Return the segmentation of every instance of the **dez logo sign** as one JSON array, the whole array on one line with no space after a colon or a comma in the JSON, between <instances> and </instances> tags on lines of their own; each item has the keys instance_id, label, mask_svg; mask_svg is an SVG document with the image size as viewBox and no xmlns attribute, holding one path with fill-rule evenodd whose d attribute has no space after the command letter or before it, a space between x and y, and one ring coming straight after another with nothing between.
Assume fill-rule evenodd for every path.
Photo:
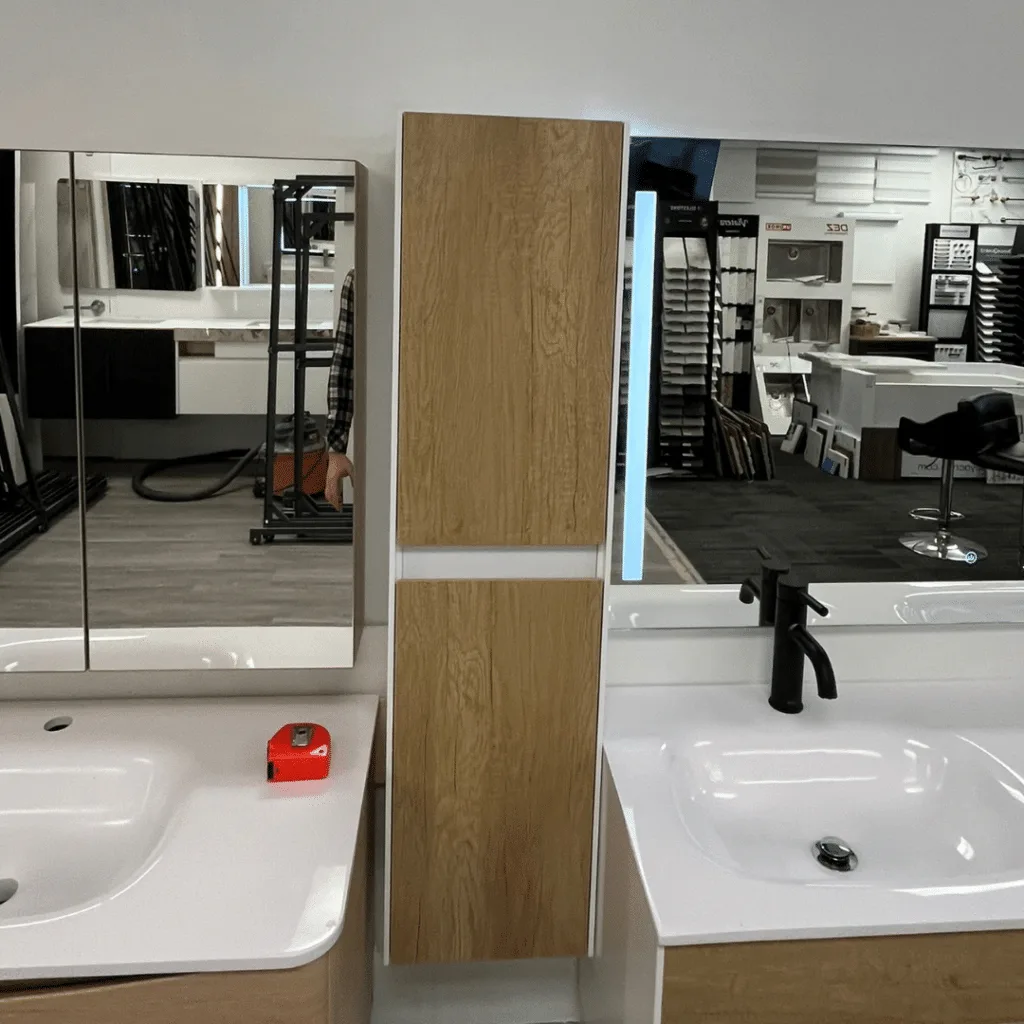
<instances>
[{"instance_id":1,"label":"dez logo sign","mask_svg":"<svg viewBox=\"0 0 1024 1024\"><path fill-rule=\"evenodd\" d=\"M827 233L849 233L849 225L846 223L828 223L826 227Z\"/></svg>"}]
</instances>

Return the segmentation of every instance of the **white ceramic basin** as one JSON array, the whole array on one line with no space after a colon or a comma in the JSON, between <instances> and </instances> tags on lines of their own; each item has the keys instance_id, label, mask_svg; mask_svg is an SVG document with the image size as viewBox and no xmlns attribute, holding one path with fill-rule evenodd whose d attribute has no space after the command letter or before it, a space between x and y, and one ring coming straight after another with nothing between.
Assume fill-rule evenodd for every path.
<instances>
[{"instance_id":1,"label":"white ceramic basin","mask_svg":"<svg viewBox=\"0 0 1024 1024\"><path fill-rule=\"evenodd\" d=\"M145 868L165 834L188 783L189 761L181 751L149 743L144 747L114 740L103 745L77 743L72 734L40 732L41 743L9 743L0 748L0 899L9 880L18 883L14 895L0 906L0 925L20 918L63 913L94 900L114 895Z\"/></svg>"},{"instance_id":2,"label":"white ceramic basin","mask_svg":"<svg viewBox=\"0 0 1024 1024\"><path fill-rule=\"evenodd\" d=\"M870 886L933 886L962 880L981 881L1024 869L1024 786L1021 779L978 747L954 735L933 731L851 728L838 735L832 730L771 731L724 727L689 731L665 749L675 802L690 837L705 854L734 872L768 880ZM856 870L845 875L824 867L810 854L814 841L827 836L841 837L860 857Z\"/></svg>"},{"instance_id":3,"label":"white ceramic basin","mask_svg":"<svg viewBox=\"0 0 1024 1024\"><path fill-rule=\"evenodd\" d=\"M606 758L638 862L661 945L796 938L1024 928L1024 691L1017 681L847 683L838 679L839 700L822 701L808 691L803 713L787 717L770 709L765 685L611 687L606 702ZM835 835L855 851L859 864L846 874L818 863L814 843Z\"/></svg>"},{"instance_id":4,"label":"white ceramic basin","mask_svg":"<svg viewBox=\"0 0 1024 1024\"><path fill-rule=\"evenodd\" d=\"M326 953L340 936L356 862L356 851L379 700L376 695L297 697L68 702L58 705L8 701L0 714L0 986L11 980L287 969L309 963ZM320 722L332 736L330 772L326 780L272 784L266 778L266 741L288 722ZM48 732L43 725L61 717L72 720L64 731ZM19 883L11 898L7 878Z\"/></svg>"},{"instance_id":5,"label":"white ceramic basin","mask_svg":"<svg viewBox=\"0 0 1024 1024\"><path fill-rule=\"evenodd\" d=\"M967 588L963 585L939 586L907 593L895 606L898 618L905 623L916 624L1024 623L1024 589L1018 584L983 583L979 582Z\"/></svg>"}]
</instances>

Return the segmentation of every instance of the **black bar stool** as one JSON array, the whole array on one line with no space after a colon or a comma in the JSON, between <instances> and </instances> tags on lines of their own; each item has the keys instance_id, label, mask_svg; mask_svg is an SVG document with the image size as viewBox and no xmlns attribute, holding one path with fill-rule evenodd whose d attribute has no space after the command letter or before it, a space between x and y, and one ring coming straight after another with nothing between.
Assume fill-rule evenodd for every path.
<instances>
[{"instance_id":1,"label":"black bar stool","mask_svg":"<svg viewBox=\"0 0 1024 1024\"><path fill-rule=\"evenodd\" d=\"M901 544L922 557L973 564L988 556L983 546L969 539L953 534L950 528L954 518L952 504L955 464L957 460L972 459L979 454L977 432L970 428L962 410L959 406L957 411L944 414L928 422L921 423L902 417L898 427L898 446L910 454L942 459L942 469L938 516L933 530L909 533L900 537Z\"/></svg>"},{"instance_id":2,"label":"black bar stool","mask_svg":"<svg viewBox=\"0 0 1024 1024\"><path fill-rule=\"evenodd\" d=\"M1021 440L1020 422L1017 415L1012 396L1005 393L992 393L959 405L971 407L964 410L964 416L977 418L977 429L984 435L987 441L985 448L972 458L972 462L981 468L1024 477L1024 444ZM1024 497L1022 497L1018 551L1018 572L1024 576Z\"/></svg>"}]
</instances>

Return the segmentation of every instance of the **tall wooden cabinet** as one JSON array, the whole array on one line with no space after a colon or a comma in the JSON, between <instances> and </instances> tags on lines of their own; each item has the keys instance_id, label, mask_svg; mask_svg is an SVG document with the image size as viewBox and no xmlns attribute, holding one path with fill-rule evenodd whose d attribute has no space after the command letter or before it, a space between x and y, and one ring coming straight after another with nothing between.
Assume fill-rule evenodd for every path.
<instances>
[{"instance_id":1,"label":"tall wooden cabinet","mask_svg":"<svg viewBox=\"0 0 1024 1024\"><path fill-rule=\"evenodd\" d=\"M586 955L591 888L603 594L602 551L606 536L625 128L617 123L407 113L402 121L396 535L390 773L389 955L394 964Z\"/></svg>"}]
</instances>

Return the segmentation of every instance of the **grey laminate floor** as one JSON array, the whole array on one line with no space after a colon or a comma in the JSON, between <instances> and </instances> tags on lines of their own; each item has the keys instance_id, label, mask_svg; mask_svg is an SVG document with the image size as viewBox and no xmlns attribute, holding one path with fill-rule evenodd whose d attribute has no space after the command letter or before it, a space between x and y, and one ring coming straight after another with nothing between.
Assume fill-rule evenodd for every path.
<instances>
[{"instance_id":1,"label":"grey laminate floor","mask_svg":"<svg viewBox=\"0 0 1024 1024\"><path fill-rule=\"evenodd\" d=\"M260 523L261 505L251 492L251 481L242 482L230 493L202 502L168 504L143 500L131 492L129 476L110 472L108 493L88 510L87 527L90 626L94 628L160 626L350 625L352 620L352 549L350 545L277 542L257 548L249 543L249 528ZM81 624L79 557L77 513L73 510L43 535L35 539L0 564L0 626L68 626ZM210 478L163 475L159 487L199 487Z\"/></svg>"}]
</instances>

